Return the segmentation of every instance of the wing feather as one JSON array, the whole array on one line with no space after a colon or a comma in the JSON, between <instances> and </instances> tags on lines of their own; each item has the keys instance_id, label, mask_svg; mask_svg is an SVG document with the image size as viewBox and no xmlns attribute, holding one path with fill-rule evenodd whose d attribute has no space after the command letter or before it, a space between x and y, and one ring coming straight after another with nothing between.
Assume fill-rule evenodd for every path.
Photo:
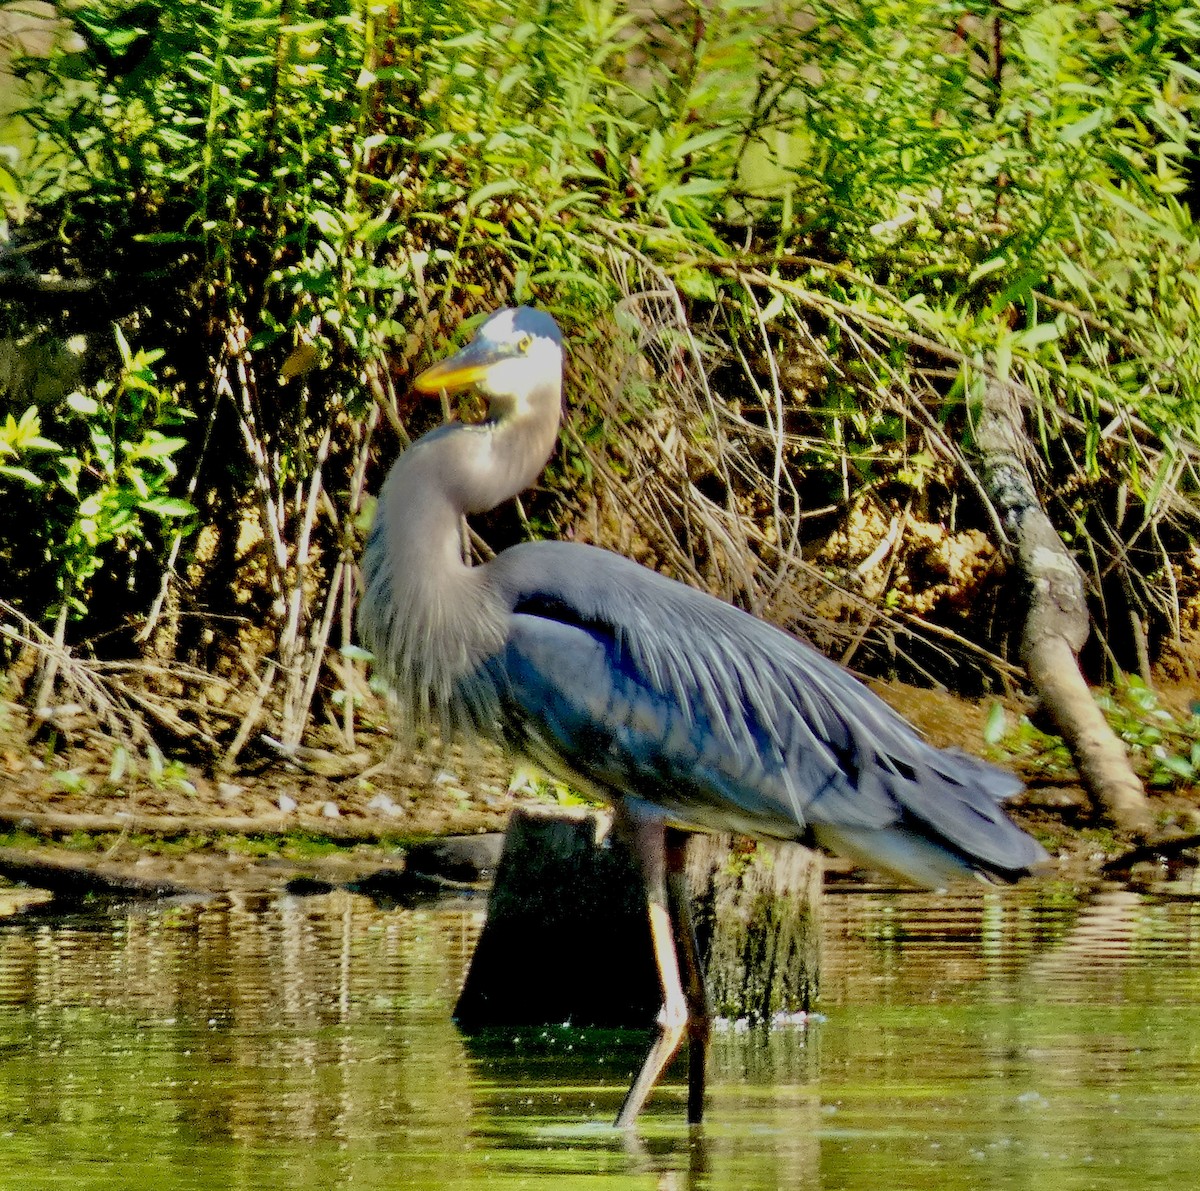
<instances>
[{"instance_id":1,"label":"wing feather","mask_svg":"<svg viewBox=\"0 0 1200 1191\"><path fill-rule=\"evenodd\" d=\"M846 671L797 639L733 607L604 550L557 541L517 546L488 565L515 612L505 652L494 660L488 681L506 691L506 734L538 761L602 792L637 794L700 826L795 837L809 828L827 827L852 834L901 826L947 846L971 863L1002 871L1018 871L1043 859L1042 848L1007 818L997 804L1021 789L1015 776L956 750L938 750Z\"/></svg>"}]
</instances>

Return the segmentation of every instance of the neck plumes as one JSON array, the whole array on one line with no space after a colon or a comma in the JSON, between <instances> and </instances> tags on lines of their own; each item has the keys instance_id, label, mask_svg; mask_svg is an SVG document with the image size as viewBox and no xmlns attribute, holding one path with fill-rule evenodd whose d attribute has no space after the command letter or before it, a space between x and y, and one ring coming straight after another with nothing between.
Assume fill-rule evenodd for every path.
<instances>
[{"instance_id":1,"label":"neck plumes","mask_svg":"<svg viewBox=\"0 0 1200 1191\"><path fill-rule=\"evenodd\" d=\"M360 635L398 701L401 723L411 730L435 723L445 732L473 725L490 716L488 707L469 705L482 699L480 684L463 682L505 644L509 609L503 595L489 586L487 566L471 567L462 556L462 515L487 511L534 483L555 445L559 421L560 390L558 384L523 401L493 400L491 419L479 425L451 424L422 437L400 457L385 483L363 559L364 592L358 614Z\"/></svg>"}]
</instances>

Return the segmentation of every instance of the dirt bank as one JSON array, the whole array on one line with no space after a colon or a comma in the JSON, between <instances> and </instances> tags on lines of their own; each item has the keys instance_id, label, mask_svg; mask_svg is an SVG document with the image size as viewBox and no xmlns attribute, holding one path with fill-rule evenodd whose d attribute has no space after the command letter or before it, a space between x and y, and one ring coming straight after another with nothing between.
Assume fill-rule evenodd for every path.
<instances>
[{"instance_id":1,"label":"dirt bank","mask_svg":"<svg viewBox=\"0 0 1200 1191\"><path fill-rule=\"evenodd\" d=\"M384 736L362 737L353 756L306 748L291 759L267 750L238 774L219 779L187 763L115 763L110 743L84 729L52 740L35 732L18 707L7 706L0 738L0 876L75 894L107 889L132 896L315 887L370 881L402 895L470 885L475 877L486 879L486 863L445 871L421 844L451 836L483 836L502 831L509 810L522 801L553 801L560 794L551 788L514 784L511 766L493 752L402 757ZM1110 861L1134 845L1096 820L1080 787L1030 770L1030 789L1011 806L1014 817L1040 838L1057 858L1059 876L1072 881L1096 880ZM937 692L895 684L876 687L935 743L982 751L987 707ZM1166 837L1182 837L1200 827L1200 800L1193 791L1154 798ZM1161 868L1153 848L1137 859L1142 868ZM1187 860L1188 850L1168 845L1173 864Z\"/></svg>"}]
</instances>

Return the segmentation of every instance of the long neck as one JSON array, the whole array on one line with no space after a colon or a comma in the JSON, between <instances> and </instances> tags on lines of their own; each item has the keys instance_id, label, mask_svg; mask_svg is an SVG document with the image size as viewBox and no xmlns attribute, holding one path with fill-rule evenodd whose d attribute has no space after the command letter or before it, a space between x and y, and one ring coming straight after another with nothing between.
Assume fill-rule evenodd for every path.
<instances>
[{"instance_id":1,"label":"long neck","mask_svg":"<svg viewBox=\"0 0 1200 1191\"><path fill-rule=\"evenodd\" d=\"M492 397L489 420L454 436L455 455L447 476L451 498L459 503L461 512L470 514L488 511L534 484L548 460L556 444L561 414L561 384L545 384L522 399Z\"/></svg>"},{"instance_id":2,"label":"long neck","mask_svg":"<svg viewBox=\"0 0 1200 1191\"><path fill-rule=\"evenodd\" d=\"M488 585L488 566L470 567L462 557L461 519L464 513L486 512L536 481L556 442L559 419L559 388L557 384L526 402L493 404L494 420L477 425L453 424L425 436L406 451L395 464L380 496L376 519L363 559L365 588L359 611L360 633L400 703L403 719L415 726L432 719L459 719L453 705L459 682L504 644L509 610L501 594Z\"/></svg>"},{"instance_id":3,"label":"long neck","mask_svg":"<svg viewBox=\"0 0 1200 1191\"><path fill-rule=\"evenodd\" d=\"M391 536L389 555L393 568L403 563L446 583L460 582L470 569L462 559L460 523L462 515L486 512L531 486L541 473L556 443L560 417L560 385L548 385L521 402L493 400L490 420L476 425L453 423L421 438L396 462L381 495L378 518Z\"/></svg>"}]
</instances>

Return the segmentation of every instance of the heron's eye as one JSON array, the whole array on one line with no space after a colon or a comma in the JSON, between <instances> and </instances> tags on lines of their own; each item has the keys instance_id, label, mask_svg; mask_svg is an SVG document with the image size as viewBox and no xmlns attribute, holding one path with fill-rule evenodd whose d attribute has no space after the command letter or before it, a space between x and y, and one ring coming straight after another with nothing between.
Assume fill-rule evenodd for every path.
<instances>
[{"instance_id":1,"label":"heron's eye","mask_svg":"<svg viewBox=\"0 0 1200 1191\"><path fill-rule=\"evenodd\" d=\"M525 354L528 352L532 344L532 338L529 334L525 334L517 341L517 348L520 353Z\"/></svg>"}]
</instances>

